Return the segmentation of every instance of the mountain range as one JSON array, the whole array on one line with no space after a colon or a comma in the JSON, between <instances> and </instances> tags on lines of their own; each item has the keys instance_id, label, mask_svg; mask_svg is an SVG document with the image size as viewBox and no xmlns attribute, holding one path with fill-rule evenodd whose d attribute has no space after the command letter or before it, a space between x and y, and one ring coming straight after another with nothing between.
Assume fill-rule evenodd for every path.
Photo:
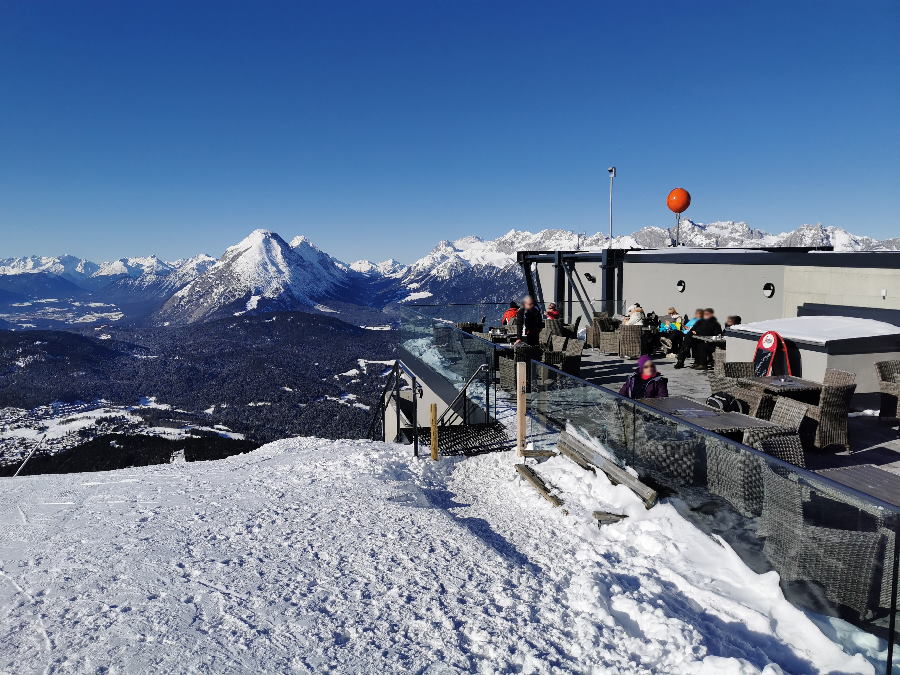
<instances>
[{"instance_id":1,"label":"mountain range","mask_svg":"<svg viewBox=\"0 0 900 675\"><path fill-rule=\"evenodd\" d=\"M226 250L219 259L203 254L177 261L164 261L156 256L127 258L98 263L71 256L0 259L0 321L26 327L66 322L87 323L129 318L157 324L185 324L248 313L297 309L327 313L343 305L380 308L394 302L501 302L522 292L522 277L515 258L519 250L588 250L606 248L660 248L674 245L674 230L647 226L631 234L610 238L602 234L584 235L561 229L547 229L536 232L512 230L492 241L473 236L441 242L426 255L408 266L393 260L374 263L366 260L345 263L322 251L302 235L288 242L275 232L259 229ZM900 250L900 238L881 240L855 235L836 227L806 225L779 235L753 229L743 222L723 221L705 224L684 220L680 229L681 244L698 247L727 247L832 246L837 250Z\"/></svg>"}]
</instances>

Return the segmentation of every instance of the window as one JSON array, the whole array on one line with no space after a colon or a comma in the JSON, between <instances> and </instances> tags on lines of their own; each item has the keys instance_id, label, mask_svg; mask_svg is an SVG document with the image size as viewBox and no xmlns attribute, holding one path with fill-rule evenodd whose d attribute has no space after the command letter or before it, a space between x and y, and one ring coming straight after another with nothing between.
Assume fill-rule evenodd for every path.
<instances>
[{"instance_id":1,"label":"window","mask_svg":"<svg viewBox=\"0 0 900 675\"><path fill-rule=\"evenodd\" d=\"M677 292L682 293L685 291L686 287L685 281L681 280L680 280L676 282L676 288Z\"/></svg>"},{"instance_id":2,"label":"window","mask_svg":"<svg viewBox=\"0 0 900 675\"><path fill-rule=\"evenodd\" d=\"M766 282L763 287L763 293L764 297L768 298L772 298L775 293L775 288L774 284L770 282Z\"/></svg>"}]
</instances>

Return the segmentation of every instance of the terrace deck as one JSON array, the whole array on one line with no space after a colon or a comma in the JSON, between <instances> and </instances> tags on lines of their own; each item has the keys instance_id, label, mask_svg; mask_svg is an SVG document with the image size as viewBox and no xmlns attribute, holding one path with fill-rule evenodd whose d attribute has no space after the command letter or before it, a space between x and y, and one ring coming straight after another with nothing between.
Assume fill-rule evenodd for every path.
<instances>
[{"instance_id":1,"label":"terrace deck","mask_svg":"<svg viewBox=\"0 0 900 675\"><path fill-rule=\"evenodd\" d=\"M881 422L877 416L855 415L849 420L851 447L850 451L835 453L806 453L807 467L817 472L825 470L866 465L875 465L898 476L897 486L885 485L874 496L896 503L900 489L900 434L897 423ZM626 378L635 368L636 360L602 355L594 349L585 350L582 362L582 377L591 382L617 391ZM672 359L655 359L658 369L669 379L668 388L671 396L684 396L703 401L711 394L706 372L686 368L676 370ZM841 471L828 472L829 478L841 481ZM848 476L848 485L852 479L850 472Z\"/></svg>"}]
</instances>

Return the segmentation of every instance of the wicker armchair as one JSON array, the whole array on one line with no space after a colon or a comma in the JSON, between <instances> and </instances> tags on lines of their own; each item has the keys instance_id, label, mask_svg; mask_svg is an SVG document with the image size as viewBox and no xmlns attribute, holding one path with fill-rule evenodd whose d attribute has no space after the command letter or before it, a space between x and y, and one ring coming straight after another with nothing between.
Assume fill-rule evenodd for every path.
<instances>
[{"instance_id":1,"label":"wicker armchair","mask_svg":"<svg viewBox=\"0 0 900 675\"><path fill-rule=\"evenodd\" d=\"M618 348L619 356L623 358L637 358L641 355L642 349L641 339L642 333L642 326L622 325L618 331L619 340L618 341Z\"/></svg>"},{"instance_id":2,"label":"wicker armchair","mask_svg":"<svg viewBox=\"0 0 900 675\"><path fill-rule=\"evenodd\" d=\"M821 504L828 501L823 495L800 483L794 478L780 469L768 467L763 471L764 495L762 517L758 532L766 537L763 551L784 581L812 582L821 587L826 597L832 602L855 610L862 619L868 616L876 604L881 604L877 591L883 592L884 571L879 568L879 552L884 548L884 531L877 530L845 529L807 522L804 515L804 506L817 501ZM852 505L842 500L833 502L833 506L847 507ZM820 508L824 512L836 509Z\"/></svg>"},{"instance_id":3,"label":"wicker armchair","mask_svg":"<svg viewBox=\"0 0 900 675\"><path fill-rule=\"evenodd\" d=\"M856 384L856 373L834 369L827 369L823 379L823 384L826 386L845 386L853 384Z\"/></svg>"},{"instance_id":4,"label":"wicker armchair","mask_svg":"<svg viewBox=\"0 0 900 675\"><path fill-rule=\"evenodd\" d=\"M892 360L874 363L881 393L880 418L898 418L898 400L900 400L900 360Z\"/></svg>"},{"instance_id":5,"label":"wicker armchair","mask_svg":"<svg viewBox=\"0 0 900 675\"><path fill-rule=\"evenodd\" d=\"M533 359L537 359L541 358L541 352L540 348L521 343L512 350L507 350L500 356L498 365L500 384L501 388L510 391L516 391L517 365L518 362L529 362ZM530 387L532 376L532 368L526 368L527 376L527 386Z\"/></svg>"},{"instance_id":6,"label":"wicker armchair","mask_svg":"<svg viewBox=\"0 0 900 675\"><path fill-rule=\"evenodd\" d=\"M805 467L805 458L799 432L809 406L780 396L775 402L771 417L771 421L778 425L777 427L746 429L743 435L743 443L797 466Z\"/></svg>"},{"instance_id":7,"label":"wicker armchair","mask_svg":"<svg viewBox=\"0 0 900 675\"><path fill-rule=\"evenodd\" d=\"M717 373L715 369L707 371L711 393L726 393L746 403L749 415L763 419L768 419L775 401L769 396L759 391L748 389L744 387L739 383L737 378Z\"/></svg>"},{"instance_id":8,"label":"wicker armchair","mask_svg":"<svg viewBox=\"0 0 900 675\"><path fill-rule=\"evenodd\" d=\"M583 350L585 345L584 341L574 338L570 338L565 346L561 369L565 372L574 375L580 375Z\"/></svg>"},{"instance_id":9,"label":"wicker armchair","mask_svg":"<svg viewBox=\"0 0 900 675\"><path fill-rule=\"evenodd\" d=\"M550 337L549 343L550 347L544 350L541 359L545 364L558 368L562 367L565 355L566 345L569 339L559 335L555 335Z\"/></svg>"},{"instance_id":10,"label":"wicker armchair","mask_svg":"<svg viewBox=\"0 0 900 675\"><path fill-rule=\"evenodd\" d=\"M848 418L850 403L856 388L856 383L850 384L825 384L822 389L818 406L809 406L807 416L811 423L805 431L806 441L817 448L821 449L836 445L849 449L848 424ZM841 374L832 377L845 378ZM825 379L830 379L827 371Z\"/></svg>"}]
</instances>

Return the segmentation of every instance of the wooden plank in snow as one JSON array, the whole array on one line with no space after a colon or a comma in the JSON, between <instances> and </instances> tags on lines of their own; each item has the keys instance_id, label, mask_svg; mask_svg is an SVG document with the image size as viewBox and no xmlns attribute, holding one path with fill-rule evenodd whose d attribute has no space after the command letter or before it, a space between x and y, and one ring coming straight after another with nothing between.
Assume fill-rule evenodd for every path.
<instances>
[{"instance_id":1,"label":"wooden plank in snow","mask_svg":"<svg viewBox=\"0 0 900 675\"><path fill-rule=\"evenodd\" d=\"M518 473L527 481L532 484L543 497L552 504L557 507L562 506L563 501L549 491L550 490L544 480L539 476L528 466L524 464L516 464L515 467Z\"/></svg>"},{"instance_id":2,"label":"wooden plank in snow","mask_svg":"<svg viewBox=\"0 0 900 675\"><path fill-rule=\"evenodd\" d=\"M619 522L627 517L626 515L607 512L598 510L593 512L593 517L598 521L598 525L612 524L613 523Z\"/></svg>"},{"instance_id":3,"label":"wooden plank in snow","mask_svg":"<svg viewBox=\"0 0 900 675\"><path fill-rule=\"evenodd\" d=\"M573 436L563 431L560 435L558 442L558 449L582 467L599 469L605 473L613 484L622 484L629 488L644 501L646 508L650 508L656 504L658 497L656 491L643 483L636 477L614 462L598 452L580 439Z\"/></svg>"}]
</instances>

